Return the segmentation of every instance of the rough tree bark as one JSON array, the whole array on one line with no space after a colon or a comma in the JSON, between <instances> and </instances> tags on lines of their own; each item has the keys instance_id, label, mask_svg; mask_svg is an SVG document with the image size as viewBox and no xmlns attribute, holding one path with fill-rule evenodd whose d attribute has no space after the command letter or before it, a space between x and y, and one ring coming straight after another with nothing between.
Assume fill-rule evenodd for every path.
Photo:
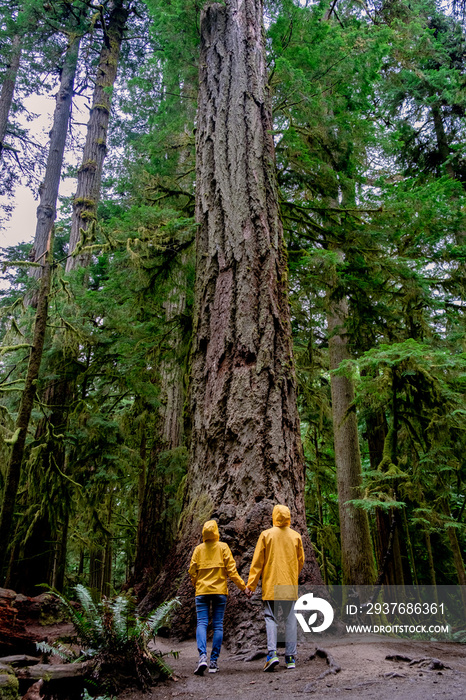
<instances>
[{"instance_id":1,"label":"rough tree bark","mask_svg":"<svg viewBox=\"0 0 466 700\"><path fill-rule=\"evenodd\" d=\"M201 14L200 82L196 142L197 261L190 397L192 420L191 446L178 554L165 571L165 580L159 579L157 589L184 573L178 593L187 603L176 617L175 625L179 634L192 633L189 614L193 611L193 591L185 573L193 546L200 541L202 522L211 517L218 519L222 539L229 544L245 577L260 530L270 527L273 503L288 504L292 512L292 525L302 534L306 555L305 580L322 583L307 530L304 503L304 470L293 363L290 315L287 293L287 260L277 200L271 113L267 91L261 0L229 0L224 4L208 5ZM254 610L232 590L227 610L228 628L238 641L258 632L249 622ZM141 608L149 604L150 594Z\"/></svg>"},{"instance_id":2,"label":"rough tree bark","mask_svg":"<svg viewBox=\"0 0 466 700\"><path fill-rule=\"evenodd\" d=\"M43 257L43 269L36 311L33 341L26 376L15 427L15 437L5 479L5 483L2 506L0 514L0 580L2 582L14 513L28 426L33 406L37 380L41 362L45 337L48 309L48 297L50 289L51 273L51 255L53 240L52 230L49 231L47 248Z\"/></svg>"},{"instance_id":3,"label":"rough tree bark","mask_svg":"<svg viewBox=\"0 0 466 700\"><path fill-rule=\"evenodd\" d=\"M107 150L107 135L111 104L111 92L117 76L118 64L122 40L129 14L129 3L124 0L116 0L112 8L107 26L104 32L104 40L99 59L92 104L88 124L82 163L78 171L77 189L73 204L72 221L69 248L69 252L73 254L80 239L80 231L88 229L91 222L96 220L97 207L100 195L103 165ZM67 258L66 272L78 266L88 266L89 255L83 254Z\"/></svg>"},{"instance_id":4,"label":"rough tree bark","mask_svg":"<svg viewBox=\"0 0 466 700\"><path fill-rule=\"evenodd\" d=\"M72 35L67 49L61 74L60 85L56 100L52 129L50 133L50 143L44 179L40 188L40 201L37 210L37 220L34 244L35 260L40 259L46 249L48 234L55 220L56 214L56 208L66 139L68 128L78 57L81 35ZM41 272L40 268L32 268L31 276L39 277Z\"/></svg>"},{"instance_id":5,"label":"rough tree bark","mask_svg":"<svg viewBox=\"0 0 466 700\"><path fill-rule=\"evenodd\" d=\"M351 378L331 373L331 388L335 459L337 470L337 482L341 539L342 573L342 584L370 585L375 581L375 568L367 512L346 502L361 497L362 474L357 422L355 410L352 406L354 399L354 388ZM336 296L335 288L337 283L331 281L327 298L327 315L330 370L338 369L342 361L349 359L348 341L345 326L348 315L347 299ZM336 253L343 259L343 252L337 249Z\"/></svg>"},{"instance_id":6,"label":"rough tree bark","mask_svg":"<svg viewBox=\"0 0 466 700\"><path fill-rule=\"evenodd\" d=\"M21 36L15 35L12 40L11 55L9 64L3 82L0 97L0 158L1 160L3 150L8 147L5 143L5 139L7 131L8 121L14 93L17 76L20 64L21 54Z\"/></svg>"}]
</instances>

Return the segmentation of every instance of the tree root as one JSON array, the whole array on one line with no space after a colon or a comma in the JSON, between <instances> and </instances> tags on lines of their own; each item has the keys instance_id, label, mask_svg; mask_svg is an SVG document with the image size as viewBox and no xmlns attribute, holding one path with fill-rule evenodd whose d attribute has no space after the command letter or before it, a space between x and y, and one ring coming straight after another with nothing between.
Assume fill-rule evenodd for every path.
<instances>
[{"instance_id":1,"label":"tree root","mask_svg":"<svg viewBox=\"0 0 466 700\"><path fill-rule=\"evenodd\" d=\"M317 647L315 651L309 658L309 660L313 660L317 657L326 658L329 668L318 676L315 680L320 680L324 678L329 675L334 675L341 671L341 667L335 660L332 654L323 648Z\"/></svg>"},{"instance_id":2,"label":"tree root","mask_svg":"<svg viewBox=\"0 0 466 700\"><path fill-rule=\"evenodd\" d=\"M437 658L433 657L422 657L418 659L414 659L408 656L397 654L392 655L387 655L385 660L398 661L402 661L407 662L409 666L414 666L416 665L423 669L433 671L442 670L446 669L451 670L452 667L445 664Z\"/></svg>"}]
</instances>

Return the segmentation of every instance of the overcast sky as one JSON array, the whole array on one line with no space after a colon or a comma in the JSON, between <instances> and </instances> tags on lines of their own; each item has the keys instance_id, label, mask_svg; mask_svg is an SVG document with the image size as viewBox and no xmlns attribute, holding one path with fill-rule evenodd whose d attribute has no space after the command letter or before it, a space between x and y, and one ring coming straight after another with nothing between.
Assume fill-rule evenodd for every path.
<instances>
[{"instance_id":1,"label":"overcast sky","mask_svg":"<svg viewBox=\"0 0 466 700\"><path fill-rule=\"evenodd\" d=\"M36 211L38 204L38 200L35 196L37 192L32 192L28 187L18 186L15 192L15 208L11 219L4 223L4 229L0 230L0 248L15 245L21 242L30 242L34 239L36 224ZM55 105L55 96L33 96L25 100L26 107L30 112L38 114L38 117L27 125L32 137L39 141L48 142L52 121L52 116ZM76 183L74 179L68 178L60 184L60 195L70 195L76 189Z\"/></svg>"}]
</instances>

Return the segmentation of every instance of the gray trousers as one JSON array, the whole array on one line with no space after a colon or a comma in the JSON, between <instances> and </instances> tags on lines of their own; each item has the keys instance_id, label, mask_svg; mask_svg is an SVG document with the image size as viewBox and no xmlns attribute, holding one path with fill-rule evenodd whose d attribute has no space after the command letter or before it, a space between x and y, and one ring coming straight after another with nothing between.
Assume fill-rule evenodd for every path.
<instances>
[{"instance_id":1,"label":"gray trousers","mask_svg":"<svg viewBox=\"0 0 466 700\"><path fill-rule=\"evenodd\" d=\"M285 623L285 655L292 656L296 655L297 637L297 621L294 612L294 601L284 600L286 601L276 601L263 600L264 610L264 615L266 624L267 642L268 654L276 652L277 646L277 633L278 625L277 618L279 605L281 607Z\"/></svg>"}]
</instances>

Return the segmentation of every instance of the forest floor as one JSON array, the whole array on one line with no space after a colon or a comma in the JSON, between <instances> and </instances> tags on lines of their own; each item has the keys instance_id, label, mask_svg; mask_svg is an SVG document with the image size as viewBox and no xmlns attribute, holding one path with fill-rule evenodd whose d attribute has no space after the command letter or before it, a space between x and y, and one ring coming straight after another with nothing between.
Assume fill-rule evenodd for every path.
<instances>
[{"instance_id":1,"label":"forest floor","mask_svg":"<svg viewBox=\"0 0 466 700\"><path fill-rule=\"evenodd\" d=\"M431 700L466 700L466 646L452 643L400 641L373 637L353 641L336 640L326 643L324 648L342 669L334 675L323 675L329 668L326 658L312 657L316 648L315 643L303 643L298 646L296 670L286 670L283 655L279 650L280 664L273 672L263 673L263 657L249 662L236 655L232 655L223 647L219 662L220 671L214 675L207 672L202 678L193 673L198 657L195 640L176 643L165 639L157 639L156 648L163 652L179 651L178 658L165 657L174 672L174 679L161 683L146 694L128 690L118 695L119 700L163 700L197 698L205 700L264 700L268 698L302 699L307 696L331 700ZM439 667L429 670L428 665L439 666L428 661L418 661L427 658L442 662L445 668ZM411 658L415 663L410 664L409 660L389 660L385 657L396 655Z\"/></svg>"}]
</instances>

